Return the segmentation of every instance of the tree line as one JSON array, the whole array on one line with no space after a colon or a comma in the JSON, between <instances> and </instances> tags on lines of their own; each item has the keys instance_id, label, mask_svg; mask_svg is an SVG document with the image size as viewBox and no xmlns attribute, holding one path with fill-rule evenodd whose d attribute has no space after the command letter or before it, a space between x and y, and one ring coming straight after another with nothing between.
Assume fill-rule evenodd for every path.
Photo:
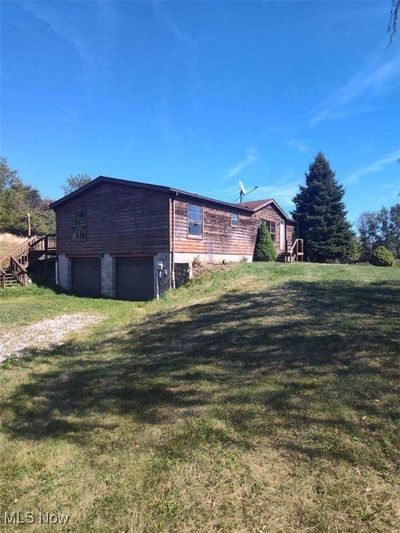
<instances>
[{"instance_id":1,"label":"tree line","mask_svg":"<svg viewBox=\"0 0 400 533\"><path fill-rule=\"evenodd\" d=\"M0 160L0 232L8 232L13 234L26 236L28 232L28 213L30 217L32 234L42 235L51 233L55 233L55 212L49 207L52 200L42 196L38 190L31 186L24 183L20 177L17 171L10 168L6 158L2 157ZM64 194L68 194L74 190L89 182L92 179L86 174L80 174L76 176L71 176L66 180L66 184L62 187Z\"/></svg>"},{"instance_id":2,"label":"tree line","mask_svg":"<svg viewBox=\"0 0 400 533\"><path fill-rule=\"evenodd\" d=\"M362 213L358 220L357 226L359 238L360 258L367 261L370 259L374 249L381 245L383 245L393 253L394 257L400 258L400 203L397 203L390 208L382 207L379 211L373 212L366 212Z\"/></svg>"}]
</instances>

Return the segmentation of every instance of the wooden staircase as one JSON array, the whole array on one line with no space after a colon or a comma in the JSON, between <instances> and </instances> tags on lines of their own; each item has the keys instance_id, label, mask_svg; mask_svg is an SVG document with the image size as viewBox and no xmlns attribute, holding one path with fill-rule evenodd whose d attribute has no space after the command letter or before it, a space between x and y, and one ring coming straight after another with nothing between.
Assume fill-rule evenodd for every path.
<instances>
[{"instance_id":1,"label":"wooden staircase","mask_svg":"<svg viewBox=\"0 0 400 533\"><path fill-rule=\"evenodd\" d=\"M303 262L304 258L304 239L296 239L290 248L289 248L278 257L279 261L292 263L293 262Z\"/></svg>"},{"instance_id":2,"label":"wooden staircase","mask_svg":"<svg viewBox=\"0 0 400 533\"><path fill-rule=\"evenodd\" d=\"M10 269L4 269L6 270L0 272L0 274L2 277L2 281L1 285L3 288L10 287L14 286L19 284L18 280L15 276Z\"/></svg>"},{"instance_id":3,"label":"wooden staircase","mask_svg":"<svg viewBox=\"0 0 400 533\"><path fill-rule=\"evenodd\" d=\"M56 251L56 234L52 234L41 236L33 236L20 244L9 253L4 256L0 257L0 286L4 288L19 285L24 286L31 281L27 271L29 265L37 261L44 256L46 267L49 256L55 255Z\"/></svg>"}]
</instances>

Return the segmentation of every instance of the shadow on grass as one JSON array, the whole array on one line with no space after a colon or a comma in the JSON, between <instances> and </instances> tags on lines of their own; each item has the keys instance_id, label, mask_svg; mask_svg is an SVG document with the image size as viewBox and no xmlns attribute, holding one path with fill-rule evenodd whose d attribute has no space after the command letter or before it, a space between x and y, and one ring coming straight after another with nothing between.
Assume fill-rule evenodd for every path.
<instances>
[{"instance_id":1,"label":"shadow on grass","mask_svg":"<svg viewBox=\"0 0 400 533\"><path fill-rule=\"evenodd\" d=\"M192 428L174 436L167 448L178 456L205 442L251 446L255 438L270 437L275 446L290 453L310 458L323 457L354 462L360 461L358 443L368 443L370 458L364 458L382 469L383 456L390 457L396 447L394 442L399 370L400 316L400 286L388 282L361 285L345 282L317 283L294 282L262 293L228 293L217 301L196 304L151 316L148 320L101 342L69 343L51 351L39 351L26 360L9 364L24 365L37 356L52 363L52 371L30 373L28 383L20 385L0 408L9 412L3 429L15 437L27 439L63 438L85 445L95 430L113 431L113 424L107 421L107 415L125 415L136 423L172 425L189 421Z\"/></svg>"}]
</instances>

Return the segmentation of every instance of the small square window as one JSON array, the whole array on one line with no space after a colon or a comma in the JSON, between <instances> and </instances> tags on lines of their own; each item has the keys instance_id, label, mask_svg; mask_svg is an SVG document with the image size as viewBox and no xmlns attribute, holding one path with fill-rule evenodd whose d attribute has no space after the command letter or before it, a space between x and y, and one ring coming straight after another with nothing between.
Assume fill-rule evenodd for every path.
<instances>
[{"instance_id":1,"label":"small square window","mask_svg":"<svg viewBox=\"0 0 400 533\"><path fill-rule=\"evenodd\" d=\"M72 221L72 240L79 241L86 239L86 212L82 211L73 214Z\"/></svg>"},{"instance_id":2,"label":"small square window","mask_svg":"<svg viewBox=\"0 0 400 533\"><path fill-rule=\"evenodd\" d=\"M231 226L233 226L237 227L239 224L239 214L237 213L231 213Z\"/></svg>"},{"instance_id":3,"label":"small square window","mask_svg":"<svg viewBox=\"0 0 400 533\"><path fill-rule=\"evenodd\" d=\"M200 206L192 204L188 204L188 235L194 236L201 237L203 232L203 208Z\"/></svg>"}]
</instances>

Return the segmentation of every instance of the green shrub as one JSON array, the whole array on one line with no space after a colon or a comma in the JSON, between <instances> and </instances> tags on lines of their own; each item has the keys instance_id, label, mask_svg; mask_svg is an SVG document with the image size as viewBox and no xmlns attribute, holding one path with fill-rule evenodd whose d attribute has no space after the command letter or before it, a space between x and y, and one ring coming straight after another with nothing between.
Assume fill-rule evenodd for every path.
<instances>
[{"instance_id":1,"label":"green shrub","mask_svg":"<svg viewBox=\"0 0 400 533\"><path fill-rule=\"evenodd\" d=\"M391 251L384 246L380 245L374 250L370 259L370 263L377 266L393 266L395 260L393 255Z\"/></svg>"},{"instance_id":2,"label":"green shrub","mask_svg":"<svg viewBox=\"0 0 400 533\"><path fill-rule=\"evenodd\" d=\"M276 252L275 247L270 234L268 230L265 222L262 222L258 230L255 248L254 255L254 261L274 261L276 258Z\"/></svg>"}]
</instances>

